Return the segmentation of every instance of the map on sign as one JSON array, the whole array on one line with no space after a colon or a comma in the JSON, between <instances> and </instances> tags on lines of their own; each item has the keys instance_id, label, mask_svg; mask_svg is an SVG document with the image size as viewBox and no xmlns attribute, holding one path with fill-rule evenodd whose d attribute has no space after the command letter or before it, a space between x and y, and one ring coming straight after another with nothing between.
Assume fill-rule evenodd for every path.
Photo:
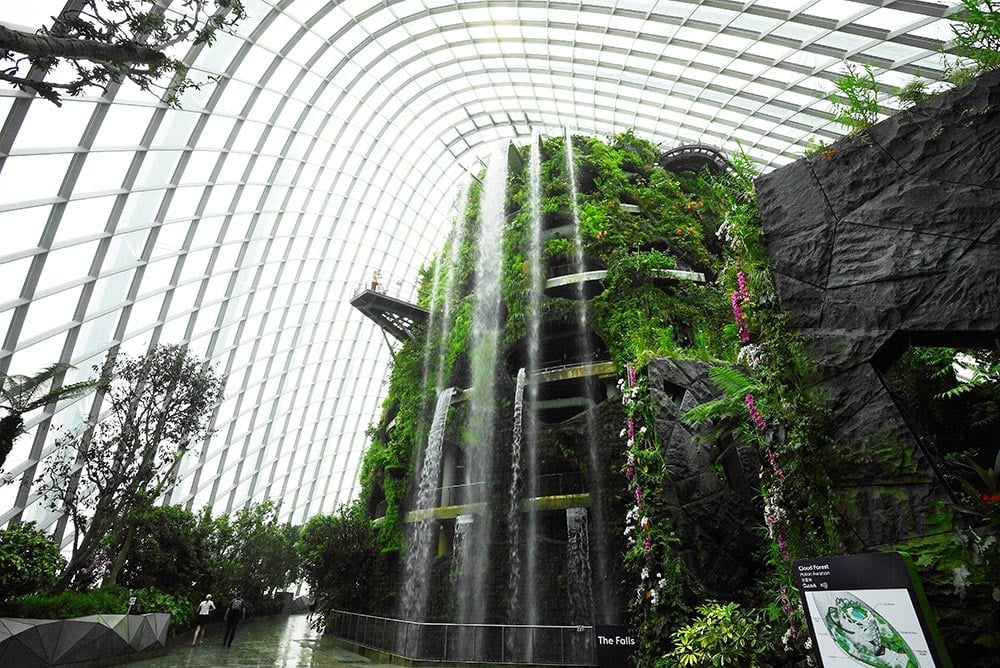
<instances>
[{"instance_id":1,"label":"map on sign","mask_svg":"<svg viewBox=\"0 0 1000 668\"><path fill-rule=\"evenodd\" d=\"M936 668L917 614L906 589L869 589L849 591L809 591L805 594L816 635L818 651L825 667L846 667L871 666L877 668Z\"/></svg>"}]
</instances>

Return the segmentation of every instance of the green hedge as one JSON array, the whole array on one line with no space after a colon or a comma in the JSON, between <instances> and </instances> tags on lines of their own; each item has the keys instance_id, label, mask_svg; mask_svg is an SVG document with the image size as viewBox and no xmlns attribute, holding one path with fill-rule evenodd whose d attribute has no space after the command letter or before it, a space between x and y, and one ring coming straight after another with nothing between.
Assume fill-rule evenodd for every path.
<instances>
[{"instance_id":1,"label":"green hedge","mask_svg":"<svg viewBox=\"0 0 1000 668\"><path fill-rule=\"evenodd\" d=\"M173 595L151 588L130 592L124 589L114 587L80 591L67 590L55 595L27 595L7 602L0 606L0 616L20 618L45 619L66 619L98 614L125 614L128 610L128 598L135 594L137 601L131 612L138 614L159 612L171 613L174 629L188 627L192 624L195 602L187 598Z\"/></svg>"}]
</instances>

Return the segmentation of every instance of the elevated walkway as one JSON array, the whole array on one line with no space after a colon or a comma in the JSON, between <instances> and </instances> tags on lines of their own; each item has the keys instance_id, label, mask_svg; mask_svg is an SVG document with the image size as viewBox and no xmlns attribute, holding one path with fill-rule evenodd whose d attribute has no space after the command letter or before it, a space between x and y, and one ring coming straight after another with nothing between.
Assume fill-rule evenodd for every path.
<instances>
[{"instance_id":1,"label":"elevated walkway","mask_svg":"<svg viewBox=\"0 0 1000 668\"><path fill-rule=\"evenodd\" d=\"M397 339L404 342L414 338L413 330L415 326L426 322L429 317L429 313L426 309L377 291L367 289L353 297L350 303L367 317L380 326L383 330Z\"/></svg>"},{"instance_id":2,"label":"elevated walkway","mask_svg":"<svg viewBox=\"0 0 1000 668\"><path fill-rule=\"evenodd\" d=\"M579 507L589 507L591 502L589 493L570 494L530 498L522 500L520 507L521 512L532 512L562 510ZM418 509L407 512L403 519L404 523L410 523L434 519L440 520L454 519L461 515L485 513L487 503L482 502Z\"/></svg>"},{"instance_id":3,"label":"elevated walkway","mask_svg":"<svg viewBox=\"0 0 1000 668\"><path fill-rule=\"evenodd\" d=\"M711 173L716 174L726 171L729 167L729 163L722 151L712 146L701 144L691 144L676 147L661 154L658 160L659 165L665 169L675 172L687 171L698 172L705 168Z\"/></svg>"},{"instance_id":4,"label":"elevated walkway","mask_svg":"<svg viewBox=\"0 0 1000 668\"><path fill-rule=\"evenodd\" d=\"M606 277L608 271L603 269L571 274L560 275L547 279L545 285L546 290L583 282L600 281ZM667 280L688 281L699 283L705 283L705 277L702 273L690 271L667 269L656 270L656 277Z\"/></svg>"}]
</instances>

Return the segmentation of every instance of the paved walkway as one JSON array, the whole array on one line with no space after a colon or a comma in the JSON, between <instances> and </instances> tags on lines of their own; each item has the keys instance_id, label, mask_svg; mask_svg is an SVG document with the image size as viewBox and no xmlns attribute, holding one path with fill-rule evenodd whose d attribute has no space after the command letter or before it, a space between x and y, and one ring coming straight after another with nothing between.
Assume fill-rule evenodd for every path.
<instances>
[{"instance_id":1,"label":"paved walkway","mask_svg":"<svg viewBox=\"0 0 1000 668\"><path fill-rule=\"evenodd\" d=\"M247 620L239 625L232 647L222 647L224 627L220 624L209 626L206 642L191 647L191 633L173 639L166 656L129 663L129 668L197 668L234 667L246 668L354 666L360 668L385 668L387 664L377 663L356 654L337 647L309 627L306 614L289 615Z\"/></svg>"}]
</instances>

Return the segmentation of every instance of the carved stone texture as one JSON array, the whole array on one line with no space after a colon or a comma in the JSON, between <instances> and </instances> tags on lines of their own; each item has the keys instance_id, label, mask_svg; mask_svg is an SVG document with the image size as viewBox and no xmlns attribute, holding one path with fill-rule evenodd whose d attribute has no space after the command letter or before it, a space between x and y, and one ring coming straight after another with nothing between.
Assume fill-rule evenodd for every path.
<instances>
[{"instance_id":1,"label":"carved stone texture","mask_svg":"<svg viewBox=\"0 0 1000 668\"><path fill-rule=\"evenodd\" d=\"M925 534L927 518L931 517L941 497L941 489L936 485L928 484L894 485L869 485L837 489L838 496L849 500L849 512L855 532L866 548L870 550L888 549L898 544L901 536Z\"/></svg>"},{"instance_id":2,"label":"carved stone texture","mask_svg":"<svg viewBox=\"0 0 1000 668\"><path fill-rule=\"evenodd\" d=\"M912 110L898 114L878 124L867 132L868 137L883 148L903 168L912 173L952 182L1000 188L1000 121L1000 71L993 71L958 89L946 92L916 106Z\"/></svg>"},{"instance_id":3,"label":"carved stone texture","mask_svg":"<svg viewBox=\"0 0 1000 668\"><path fill-rule=\"evenodd\" d=\"M797 326L806 328L818 326L821 320L825 291L821 288L776 271L775 276L776 285L780 300L785 310L792 314Z\"/></svg>"},{"instance_id":4,"label":"carved stone texture","mask_svg":"<svg viewBox=\"0 0 1000 668\"><path fill-rule=\"evenodd\" d=\"M873 199L893 184L905 180L907 174L891 157L865 136L861 135L842 140L826 151L801 160L811 168L825 199L813 204L817 211L828 206L839 221L855 210Z\"/></svg>"},{"instance_id":5,"label":"carved stone texture","mask_svg":"<svg viewBox=\"0 0 1000 668\"><path fill-rule=\"evenodd\" d=\"M895 330L885 329L868 329L862 330L835 328L814 327L801 329L806 336L806 342L813 360L817 362L824 376L830 376L859 364L858 360L868 361L889 339Z\"/></svg>"},{"instance_id":6,"label":"carved stone texture","mask_svg":"<svg viewBox=\"0 0 1000 668\"><path fill-rule=\"evenodd\" d=\"M756 511L742 481L737 484L724 478L715 466L718 453L715 444L704 442L679 417L689 408L721 396L707 375L708 365L704 363L660 358L651 360L648 366L650 390L656 409L656 432L668 464L669 478L664 490L674 521L674 529L680 539L678 549L689 571L711 595L723 595L753 576L753 555L761 540L754 529L762 524L762 519ZM683 388L684 396L678 409L673 396L663 388Z\"/></svg>"},{"instance_id":7,"label":"carved stone texture","mask_svg":"<svg viewBox=\"0 0 1000 668\"><path fill-rule=\"evenodd\" d=\"M837 288L869 282L882 282L943 273L945 268L951 266L974 241L970 240L896 229L890 229L841 222L837 224L828 288Z\"/></svg>"},{"instance_id":8,"label":"carved stone texture","mask_svg":"<svg viewBox=\"0 0 1000 668\"><path fill-rule=\"evenodd\" d=\"M833 225L836 221L832 211L825 203L825 196L807 163L801 161L776 172L760 177L756 183L759 193L766 241L769 248L774 248L773 269L778 272L814 286L824 287L832 246ZM780 190L781 196L772 196Z\"/></svg>"},{"instance_id":9,"label":"carved stone texture","mask_svg":"<svg viewBox=\"0 0 1000 668\"><path fill-rule=\"evenodd\" d=\"M889 183L871 198L841 218L845 222L891 230L902 230L975 240L999 217L1000 191L973 185L957 184L916 175L899 181Z\"/></svg>"},{"instance_id":10,"label":"carved stone texture","mask_svg":"<svg viewBox=\"0 0 1000 668\"><path fill-rule=\"evenodd\" d=\"M948 499L918 441L875 369L891 362L909 340L935 341L939 346L1000 337L1000 72L992 72L962 88L938 96L878 124L861 135L844 139L825 151L782 168L756 180L767 246L781 302L807 337L822 367L836 416L833 438L855 449L861 471L831 471L835 483L851 487L857 503L856 531L867 547L899 543L922 535L924 519L933 505ZM824 279L807 278L806 262L812 262L814 275L825 271ZM829 248L829 256L817 254L816 247ZM885 448L896 448L891 457L886 458Z\"/></svg>"},{"instance_id":11,"label":"carved stone texture","mask_svg":"<svg viewBox=\"0 0 1000 668\"><path fill-rule=\"evenodd\" d=\"M978 244L953 265L952 269L935 287L933 291L905 321L904 328L908 330L921 331L988 332L1000 333L1000 245L988 244Z\"/></svg>"},{"instance_id":12,"label":"carved stone texture","mask_svg":"<svg viewBox=\"0 0 1000 668\"><path fill-rule=\"evenodd\" d=\"M838 288L831 288L826 291L822 320L822 328L862 331L879 331L899 328L904 319L921 303L941 279L941 274L927 277L914 277L895 281L869 282Z\"/></svg>"}]
</instances>

